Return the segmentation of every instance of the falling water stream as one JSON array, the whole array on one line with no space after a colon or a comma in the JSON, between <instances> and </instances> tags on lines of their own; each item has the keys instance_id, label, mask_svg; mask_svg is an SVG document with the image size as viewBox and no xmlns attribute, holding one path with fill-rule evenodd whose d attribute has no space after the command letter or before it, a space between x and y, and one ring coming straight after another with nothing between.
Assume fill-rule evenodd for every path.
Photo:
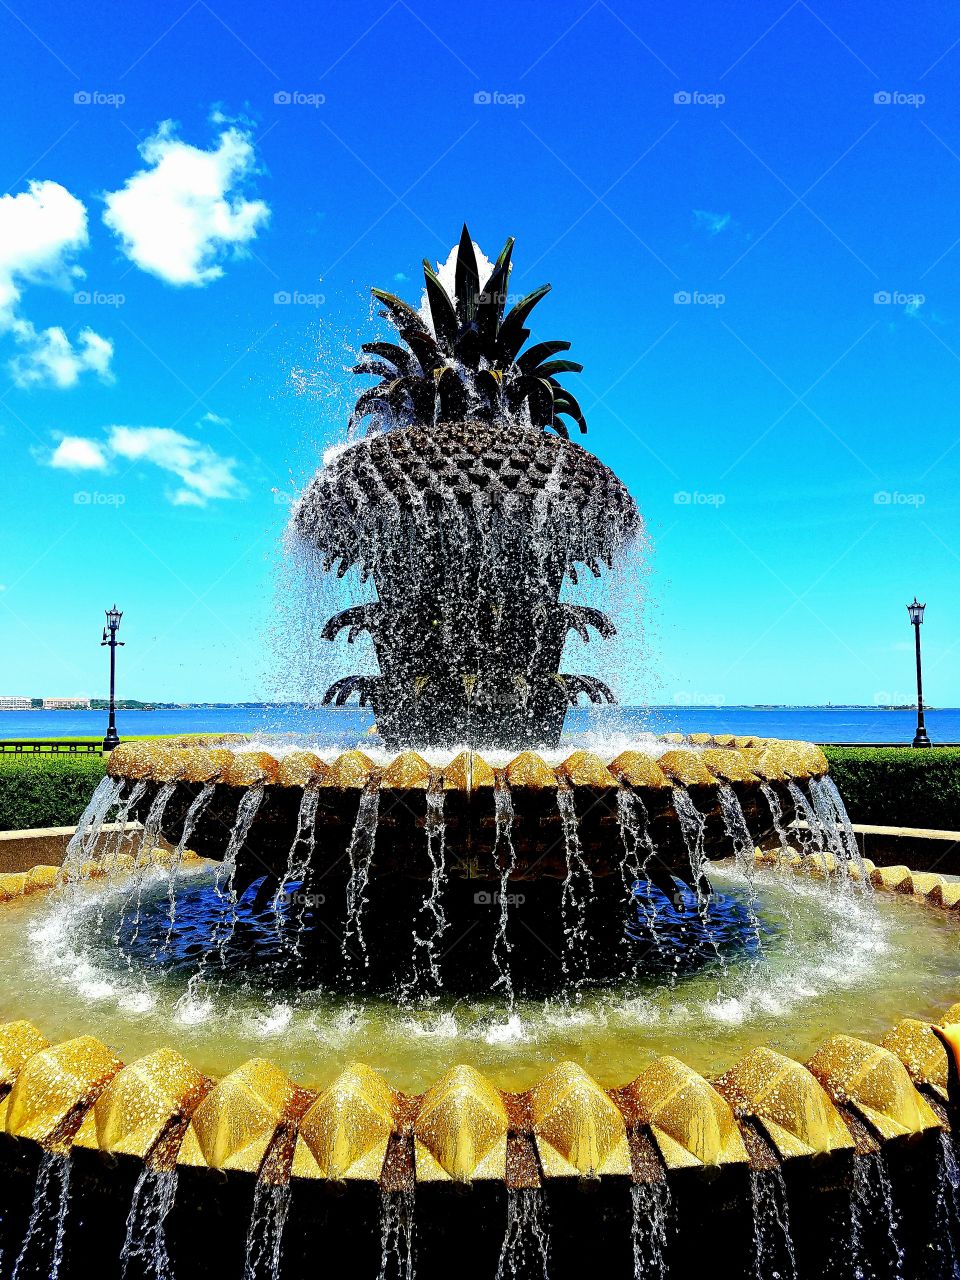
<instances>
[{"instance_id":1,"label":"falling water stream","mask_svg":"<svg viewBox=\"0 0 960 1280\"><path fill-rule=\"evenodd\" d=\"M543 1193L539 1188L507 1189L506 1225L495 1280L549 1280L549 1230Z\"/></svg>"},{"instance_id":2,"label":"falling water stream","mask_svg":"<svg viewBox=\"0 0 960 1280\"><path fill-rule=\"evenodd\" d=\"M632 1183L631 1188L632 1214L631 1236L634 1272L634 1280L667 1280L669 1273L668 1244L672 1213L672 1198L668 1182L664 1179L657 1182Z\"/></svg>"},{"instance_id":3,"label":"falling water stream","mask_svg":"<svg viewBox=\"0 0 960 1280\"><path fill-rule=\"evenodd\" d=\"M853 1280L873 1280L875 1274L869 1259L875 1254L883 1259L878 1279L888 1277L892 1280L904 1280L904 1251L899 1238L899 1214L894 1203L892 1185L885 1155L882 1149L873 1154L857 1155L854 1159L853 1183L851 1189L849 1251Z\"/></svg>"},{"instance_id":4,"label":"falling water stream","mask_svg":"<svg viewBox=\"0 0 960 1280\"><path fill-rule=\"evenodd\" d=\"M121 1272L122 1280L149 1280L173 1280L173 1273L165 1236L165 1222L174 1204L177 1186L177 1171L156 1171L145 1164L136 1183L126 1224L126 1234L121 1256Z\"/></svg>"},{"instance_id":5,"label":"falling water stream","mask_svg":"<svg viewBox=\"0 0 960 1280\"><path fill-rule=\"evenodd\" d=\"M66 1221L68 1212L72 1163L70 1157L50 1152L43 1152L36 1180L33 1202L24 1239L13 1269L12 1280L58 1280L63 1257Z\"/></svg>"},{"instance_id":6,"label":"falling water stream","mask_svg":"<svg viewBox=\"0 0 960 1280\"><path fill-rule=\"evenodd\" d=\"M586 904L593 895L594 883L592 874L584 857L580 841L574 794L569 788L561 787L557 791L557 800L562 822L566 867L566 873L562 887L561 908L565 941L562 965L565 982L564 995L566 999L571 988L576 999L580 998L585 983L589 981L590 967L586 914Z\"/></svg>"},{"instance_id":7,"label":"falling water stream","mask_svg":"<svg viewBox=\"0 0 960 1280\"><path fill-rule=\"evenodd\" d=\"M247 1236L244 1280L279 1280L281 1273L282 1239L290 1204L291 1192L289 1182L277 1184L264 1180L259 1180L256 1185Z\"/></svg>"},{"instance_id":8,"label":"falling water stream","mask_svg":"<svg viewBox=\"0 0 960 1280\"><path fill-rule=\"evenodd\" d=\"M380 1191L381 1259L378 1280L415 1280L415 1238L414 1234L415 1216L415 1195L414 1190Z\"/></svg>"},{"instance_id":9,"label":"falling water stream","mask_svg":"<svg viewBox=\"0 0 960 1280\"><path fill-rule=\"evenodd\" d=\"M763 1171L751 1170L750 1180L753 1220L754 1280L797 1280L797 1264L791 1230L786 1187L781 1168L777 1166Z\"/></svg>"}]
</instances>

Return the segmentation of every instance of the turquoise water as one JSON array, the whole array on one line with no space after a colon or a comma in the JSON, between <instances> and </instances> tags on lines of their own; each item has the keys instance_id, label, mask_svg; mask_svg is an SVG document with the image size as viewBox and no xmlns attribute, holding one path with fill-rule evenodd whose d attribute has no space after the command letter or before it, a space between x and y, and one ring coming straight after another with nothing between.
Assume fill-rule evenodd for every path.
<instances>
[{"instance_id":1,"label":"turquoise water","mask_svg":"<svg viewBox=\"0 0 960 1280\"><path fill-rule=\"evenodd\" d=\"M724 732L825 742L900 742L909 745L915 732L916 716L914 711L885 711L878 708L838 708L671 707L665 708L606 708L594 714L582 708L568 713L566 727L571 736L584 729L602 727L629 732ZM119 735L237 732L306 732L319 742L332 745L362 735L373 721L368 711L248 706L117 712ZM106 712L62 711L15 712L0 712L0 738L39 737L45 738L103 736L107 719ZM960 742L960 708L927 712L927 730L933 742Z\"/></svg>"}]
</instances>

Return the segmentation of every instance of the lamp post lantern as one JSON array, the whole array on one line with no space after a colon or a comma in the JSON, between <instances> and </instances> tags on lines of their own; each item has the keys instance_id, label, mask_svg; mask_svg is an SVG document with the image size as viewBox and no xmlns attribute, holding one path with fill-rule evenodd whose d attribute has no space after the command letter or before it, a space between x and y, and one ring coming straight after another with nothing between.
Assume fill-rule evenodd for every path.
<instances>
[{"instance_id":1,"label":"lamp post lantern","mask_svg":"<svg viewBox=\"0 0 960 1280\"><path fill-rule=\"evenodd\" d=\"M109 646L110 652L109 722L107 732L102 745L103 751L112 751L120 742L117 732L115 720L115 678L116 646L125 644L116 639L122 613L114 604L113 608L105 611L107 621L104 627L101 646Z\"/></svg>"},{"instance_id":2,"label":"lamp post lantern","mask_svg":"<svg viewBox=\"0 0 960 1280\"><path fill-rule=\"evenodd\" d=\"M931 743L925 729L922 682L920 627L924 617L925 603L919 603L915 595L913 603L907 605L908 613L915 632L917 691L917 729L912 745L915 748L931 747Z\"/></svg>"}]
</instances>

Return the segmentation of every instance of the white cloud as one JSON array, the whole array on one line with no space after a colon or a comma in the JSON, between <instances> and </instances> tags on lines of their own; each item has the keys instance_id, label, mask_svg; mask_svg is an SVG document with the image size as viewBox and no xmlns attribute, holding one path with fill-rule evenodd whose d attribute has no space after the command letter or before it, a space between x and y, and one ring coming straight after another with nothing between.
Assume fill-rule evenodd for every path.
<instances>
[{"instance_id":1,"label":"white cloud","mask_svg":"<svg viewBox=\"0 0 960 1280\"><path fill-rule=\"evenodd\" d=\"M76 346L71 342L63 328L58 326L39 331L28 321L18 318L11 327L11 333L25 349L23 354L12 359L9 365L15 384L22 388L44 385L66 388L74 386L83 372L95 372L104 382L112 379L110 363L113 353L113 343L87 327L79 332Z\"/></svg>"},{"instance_id":2,"label":"white cloud","mask_svg":"<svg viewBox=\"0 0 960 1280\"><path fill-rule=\"evenodd\" d=\"M0 333L9 333L23 352L8 363L15 382L20 387L50 385L61 388L73 386L83 372L92 372L109 381L113 344L89 328L81 330L75 347L61 326L39 330L18 312L24 286L39 283L68 289L84 272L72 259L88 245L87 216L84 204L58 183L50 181L31 181L26 192L0 197Z\"/></svg>"},{"instance_id":3,"label":"white cloud","mask_svg":"<svg viewBox=\"0 0 960 1280\"><path fill-rule=\"evenodd\" d=\"M731 213L720 214L698 209L693 211L694 217L699 224L707 229L710 235L717 235L728 227L731 222Z\"/></svg>"},{"instance_id":4,"label":"white cloud","mask_svg":"<svg viewBox=\"0 0 960 1280\"><path fill-rule=\"evenodd\" d=\"M211 499L237 497L244 491L235 473L236 461L232 458L219 455L209 446L169 428L115 426L110 428L108 445L114 454L131 461L144 460L178 477L182 485L168 496L175 505L205 505Z\"/></svg>"},{"instance_id":5,"label":"white cloud","mask_svg":"<svg viewBox=\"0 0 960 1280\"><path fill-rule=\"evenodd\" d=\"M176 139L173 121L166 121L139 148L147 167L134 174L121 189L106 195L105 223L121 240L124 253L140 268L176 285L203 285L223 275L222 261L228 254L239 255L269 219L270 210L264 201L246 199L237 190L255 171L254 147L248 130L236 127L224 128L214 149L203 150Z\"/></svg>"},{"instance_id":6,"label":"white cloud","mask_svg":"<svg viewBox=\"0 0 960 1280\"><path fill-rule=\"evenodd\" d=\"M147 463L176 478L179 484L164 495L175 505L206 506L210 500L240 497L246 492L236 473L236 459L218 454L211 446L170 428L114 425L108 428L103 441L79 436L64 436L50 455L41 460L51 467L74 470L105 470L114 462Z\"/></svg>"},{"instance_id":7,"label":"white cloud","mask_svg":"<svg viewBox=\"0 0 960 1280\"><path fill-rule=\"evenodd\" d=\"M105 470L108 464L106 455L101 445L85 437L64 436L53 452L49 460L49 465L58 468L73 470Z\"/></svg>"}]
</instances>

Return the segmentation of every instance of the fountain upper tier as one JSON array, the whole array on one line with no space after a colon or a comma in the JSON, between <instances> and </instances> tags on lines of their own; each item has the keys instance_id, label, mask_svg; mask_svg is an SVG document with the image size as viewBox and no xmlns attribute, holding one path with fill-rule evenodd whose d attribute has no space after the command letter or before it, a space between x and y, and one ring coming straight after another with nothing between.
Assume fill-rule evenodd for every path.
<instances>
[{"instance_id":1,"label":"fountain upper tier","mask_svg":"<svg viewBox=\"0 0 960 1280\"><path fill-rule=\"evenodd\" d=\"M723 822L720 790L726 786L735 792L757 844L773 829L768 795L778 799L786 822L795 812L789 782L823 776L829 767L818 746L774 740L694 735L694 740L651 739L610 759L579 749L553 767L531 750L519 753L503 767L494 767L479 752L463 751L439 766L411 750L380 764L358 749L328 758L314 751L290 750L276 754L234 742L230 748L187 740L171 746L145 742L124 743L110 755L110 775L142 784L136 811L143 817L161 786L170 792L160 816L162 833L177 843L187 810L205 786L213 791L189 837L190 847L208 858L236 857L239 891L261 876L284 877L298 835L310 835L312 869L334 877L350 868L343 855L349 851L364 796L376 795L376 855L370 871L376 876L429 876L423 834L431 794L442 798L448 876L497 882L504 870L496 820L495 794L510 794L512 855L509 879L561 878L567 874L561 794L572 799L580 848L594 876L619 874L625 797L642 799L655 857L648 869L650 878L672 893L672 874L691 879L690 856L677 811L677 790L687 792L705 818L704 851L729 854L730 839ZM263 793L242 848L229 847L242 801L251 790ZM304 829L304 796L312 793L309 834Z\"/></svg>"}]
</instances>

